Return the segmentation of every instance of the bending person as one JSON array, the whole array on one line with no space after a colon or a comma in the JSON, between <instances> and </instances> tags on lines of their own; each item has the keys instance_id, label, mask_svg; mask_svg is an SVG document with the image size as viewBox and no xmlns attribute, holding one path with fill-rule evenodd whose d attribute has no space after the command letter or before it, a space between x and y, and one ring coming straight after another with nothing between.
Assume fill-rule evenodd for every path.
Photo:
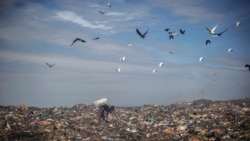
<instances>
[{"instance_id":1,"label":"bending person","mask_svg":"<svg viewBox=\"0 0 250 141\"><path fill-rule=\"evenodd\" d=\"M110 107L106 104L103 105L99 107L98 116L99 122L102 118L105 122L108 122L108 114L113 111L115 107L114 106L110 106ZM105 118L105 111L106 113L106 121Z\"/></svg>"}]
</instances>

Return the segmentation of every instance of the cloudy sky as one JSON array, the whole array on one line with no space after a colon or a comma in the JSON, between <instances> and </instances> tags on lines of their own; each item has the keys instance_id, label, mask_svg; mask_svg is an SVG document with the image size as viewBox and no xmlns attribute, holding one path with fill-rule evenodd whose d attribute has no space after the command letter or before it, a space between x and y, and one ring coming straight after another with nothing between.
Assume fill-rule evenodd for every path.
<instances>
[{"instance_id":1,"label":"cloudy sky","mask_svg":"<svg viewBox=\"0 0 250 141\"><path fill-rule=\"evenodd\" d=\"M181 0L110 0L111 8L108 7L106 0L1 0L0 5L0 105L17 105L24 103L30 106L38 106L42 107L53 106L70 106L81 103L89 104L96 100L104 97L109 99L109 103L120 106L139 106L145 104L170 104L180 101L190 101L202 98L217 100L235 99L249 97L250 85L250 71L244 66L250 63L250 42L249 38L250 26L250 2L246 0L209 0ZM212 28L217 24L216 33L229 29L221 37L213 37L207 33L206 27ZM136 32L136 27L143 33L149 29L146 39L141 39ZM164 31L167 27L172 32L178 32L177 36L170 40L168 32ZM70 45L75 38L85 39L87 43L77 42L70 48ZM57 64L50 68L44 63ZM124 62L118 61L123 56L127 57ZM180 34L179 29L185 29L185 34ZM242 23L239 27L235 27L238 20ZM206 45L205 40L211 40L211 44ZM117 68L121 68L120 73L115 72ZM164 63L163 67L158 66L160 62ZM233 52L228 52L228 48L232 48ZM159 70L155 73L151 73L155 69ZM200 56L205 60L199 61ZM92 39L99 36L98 40ZM103 15L98 11L104 11Z\"/></svg>"}]
</instances>

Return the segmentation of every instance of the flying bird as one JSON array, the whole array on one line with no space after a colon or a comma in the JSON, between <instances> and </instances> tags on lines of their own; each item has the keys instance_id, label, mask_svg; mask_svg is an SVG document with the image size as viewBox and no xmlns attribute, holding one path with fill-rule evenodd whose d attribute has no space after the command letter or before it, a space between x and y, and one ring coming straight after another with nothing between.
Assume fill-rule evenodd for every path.
<instances>
[{"instance_id":1,"label":"flying bird","mask_svg":"<svg viewBox=\"0 0 250 141\"><path fill-rule=\"evenodd\" d=\"M164 64L163 62L160 62L159 65L160 69Z\"/></svg>"},{"instance_id":2,"label":"flying bird","mask_svg":"<svg viewBox=\"0 0 250 141\"><path fill-rule=\"evenodd\" d=\"M147 29L147 31L143 34L140 32L138 28L136 28L136 31L139 36L143 39L145 38L147 34L149 29Z\"/></svg>"},{"instance_id":3,"label":"flying bird","mask_svg":"<svg viewBox=\"0 0 250 141\"><path fill-rule=\"evenodd\" d=\"M75 42L80 41L84 43L86 42L86 41L80 38L76 38L72 43L70 46L72 46Z\"/></svg>"},{"instance_id":4,"label":"flying bird","mask_svg":"<svg viewBox=\"0 0 250 141\"><path fill-rule=\"evenodd\" d=\"M179 34L175 31L173 32L169 32L170 35L177 36Z\"/></svg>"},{"instance_id":5,"label":"flying bird","mask_svg":"<svg viewBox=\"0 0 250 141\"><path fill-rule=\"evenodd\" d=\"M164 31L168 32L170 29L171 28L166 28Z\"/></svg>"},{"instance_id":6,"label":"flying bird","mask_svg":"<svg viewBox=\"0 0 250 141\"><path fill-rule=\"evenodd\" d=\"M126 57L124 56L120 58L120 61L123 62L125 61Z\"/></svg>"},{"instance_id":7,"label":"flying bird","mask_svg":"<svg viewBox=\"0 0 250 141\"><path fill-rule=\"evenodd\" d=\"M203 56L202 58L201 56L199 59L200 62L204 60Z\"/></svg>"},{"instance_id":8,"label":"flying bird","mask_svg":"<svg viewBox=\"0 0 250 141\"><path fill-rule=\"evenodd\" d=\"M100 11L97 11L103 15L105 12L106 14L106 12L99 10Z\"/></svg>"},{"instance_id":9,"label":"flying bird","mask_svg":"<svg viewBox=\"0 0 250 141\"><path fill-rule=\"evenodd\" d=\"M230 48L229 47L228 52L233 52L233 50L234 49Z\"/></svg>"},{"instance_id":10,"label":"flying bird","mask_svg":"<svg viewBox=\"0 0 250 141\"><path fill-rule=\"evenodd\" d=\"M168 52L171 54L173 54L173 52L171 51Z\"/></svg>"},{"instance_id":11,"label":"flying bird","mask_svg":"<svg viewBox=\"0 0 250 141\"><path fill-rule=\"evenodd\" d=\"M246 64L245 67L247 68L248 66L250 72L250 65L248 64Z\"/></svg>"},{"instance_id":12,"label":"flying bird","mask_svg":"<svg viewBox=\"0 0 250 141\"><path fill-rule=\"evenodd\" d=\"M239 21L237 22L236 23L236 27L239 27L241 24L241 22Z\"/></svg>"},{"instance_id":13,"label":"flying bird","mask_svg":"<svg viewBox=\"0 0 250 141\"><path fill-rule=\"evenodd\" d=\"M132 46L132 44L128 42L127 46L130 47Z\"/></svg>"},{"instance_id":14,"label":"flying bird","mask_svg":"<svg viewBox=\"0 0 250 141\"><path fill-rule=\"evenodd\" d=\"M221 36L223 33L227 31L227 29L225 29L225 30L219 33L216 33L212 35L216 37L218 36Z\"/></svg>"},{"instance_id":15,"label":"flying bird","mask_svg":"<svg viewBox=\"0 0 250 141\"><path fill-rule=\"evenodd\" d=\"M52 67L56 65L57 64L50 64L46 62L45 64L49 67L51 68Z\"/></svg>"},{"instance_id":16,"label":"flying bird","mask_svg":"<svg viewBox=\"0 0 250 141\"><path fill-rule=\"evenodd\" d=\"M207 45L211 43L211 41L210 40L206 40L205 43Z\"/></svg>"},{"instance_id":17,"label":"flying bird","mask_svg":"<svg viewBox=\"0 0 250 141\"><path fill-rule=\"evenodd\" d=\"M177 36L179 34L175 31L173 32L169 32L169 39L174 39L174 36Z\"/></svg>"},{"instance_id":18,"label":"flying bird","mask_svg":"<svg viewBox=\"0 0 250 141\"><path fill-rule=\"evenodd\" d=\"M116 69L116 72L119 73L121 72L121 68L120 67Z\"/></svg>"},{"instance_id":19,"label":"flying bird","mask_svg":"<svg viewBox=\"0 0 250 141\"><path fill-rule=\"evenodd\" d=\"M208 32L208 33L213 35L214 33L215 35L215 31L218 25L215 26L211 29L210 30L207 26L206 29Z\"/></svg>"},{"instance_id":20,"label":"flying bird","mask_svg":"<svg viewBox=\"0 0 250 141\"><path fill-rule=\"evenodd\" d=\"M101 38L100 37L97 37L93 38L93 40L97 40Z\"/></svg>"},{"instance_id":21,"label":"flying bird","mask_svg":"<svg viewBox=\"0 0 250 141\"><path fill-rule=\"evenodd\" d=\"M182 34L185 34L185 30L180 29L180 33Z\"/></svg>"},{"instance_id":22,"label":"flying bird","mask_svg":"<svg viewBox=\"0 0 250 141\"><path fill-rule=\"evenodd\" d=\"M152 73L156 73L158 70L157 69L153 69Z\"/></svg>"},{"instance_id":23,"label":"flying bird","mask_svg":"<svg viewBox=\"0 0 250 141\"><path fill-rule=\"evenodd\" d=\"M169 35L169 39L174 39L174 36L173 35Z\"/></svg>"},{"instance_id":24,"label":"flying bird","mask_svg":"<svg viewBox=\"0 0 250 141\"><path fill-rule=\"evenodd\" d=\"M110 0L106 0L107 4L107 6L111 9L112 6Z\"/></svg>"}]
</instances>

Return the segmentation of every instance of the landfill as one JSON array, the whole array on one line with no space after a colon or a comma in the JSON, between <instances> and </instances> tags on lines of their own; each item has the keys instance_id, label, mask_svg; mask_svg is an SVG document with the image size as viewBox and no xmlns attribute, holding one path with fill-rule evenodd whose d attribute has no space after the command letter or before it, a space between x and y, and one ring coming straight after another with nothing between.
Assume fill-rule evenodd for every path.
<instances>
[{"instance_id":1,"label":"landfill","mask_svg":"<svg viewBox=\"0 0 250 141\"><path fill-rule=\"evenodd\" d=\"M179 102L168 105L143 105L139 107L115 107L115 109L109 116L109 122L99 121L97 117L98 108L93 104L77 104L70 108L68 107L52 107L48 108L28 107L24 104L18 105L0 106L0 140L3 141L96 141L100 140L107 141L250 141L250 101L249 97L244 99L222 101L214 101L205 99L195 100L191 102Z\"/></svg>"}]
</instances>

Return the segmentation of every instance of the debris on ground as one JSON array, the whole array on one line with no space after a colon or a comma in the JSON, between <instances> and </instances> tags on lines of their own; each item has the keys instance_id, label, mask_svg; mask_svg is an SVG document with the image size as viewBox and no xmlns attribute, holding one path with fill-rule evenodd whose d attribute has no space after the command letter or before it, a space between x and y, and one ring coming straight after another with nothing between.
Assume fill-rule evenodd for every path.
<instances>
[{"instance_id":1,"label":"debris on ground","mask_svg":"<svg viewBox=\"0 0 250 141\"><path fill-rule=\"evenodd\" d=\"M154 140L191 141L202 141L206 140L213 141L228 140L232 141L237 140L246 141L250 141L250 99L245 99L222 101L215 101L203 99L190 102L179 102L175 104L167 105L144 105L140 107L116 107L114 111L110 115L108 123L97 120L97 109L95 105L77 104L71 108L63 107L42 108L32 107L28 107L24 104L17 106L0 106L0 141L10 141L14 140L23 141L93 141L99 140L112 141L150 141Z\"/></svg>"}]
</instances>

